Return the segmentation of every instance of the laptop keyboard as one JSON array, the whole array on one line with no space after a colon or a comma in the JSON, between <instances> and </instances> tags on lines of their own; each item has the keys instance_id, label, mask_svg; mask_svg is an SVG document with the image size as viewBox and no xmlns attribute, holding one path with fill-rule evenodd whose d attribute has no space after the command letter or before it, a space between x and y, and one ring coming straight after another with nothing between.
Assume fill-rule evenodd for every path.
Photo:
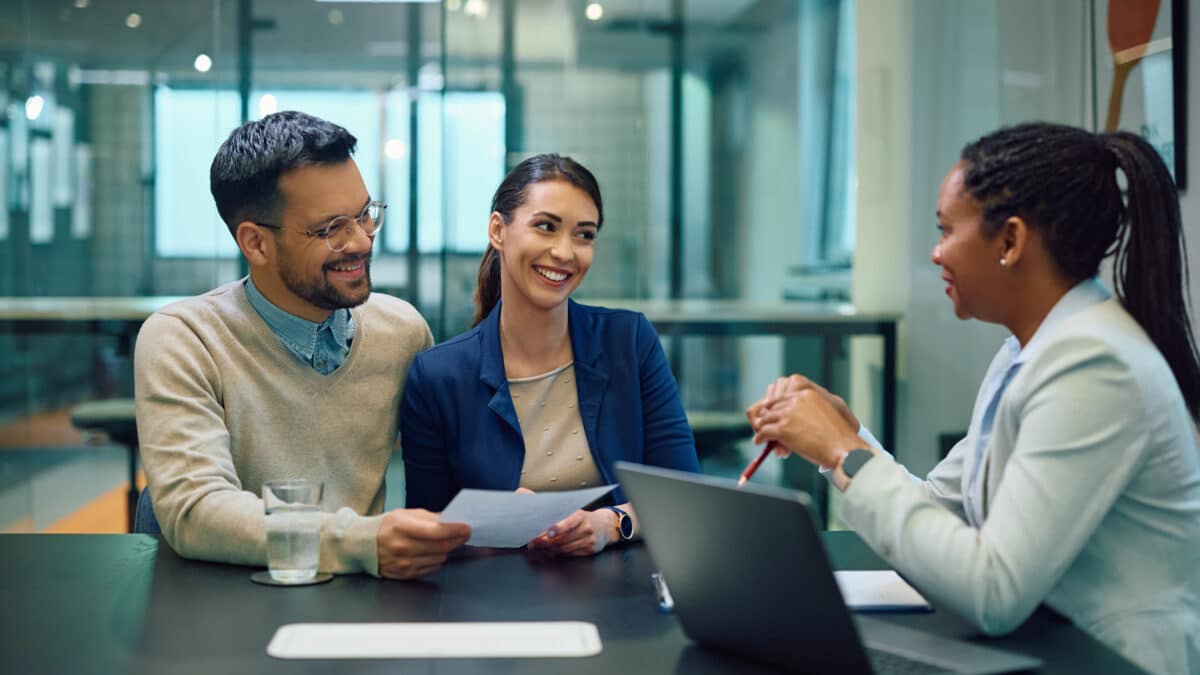
<instances>
[{"instance_id":1,"label":"laptop keyboard","mask_svg":"<svg viewBox=\"0 0 1200 675\"><path fill-rule=\"evenodd\" d=\"M954 671L947 670L931 664L914 660L889 652L877 649L866 648L867 656L873 670L878 675L953 675Z\"/></svg>"}]
</instances>

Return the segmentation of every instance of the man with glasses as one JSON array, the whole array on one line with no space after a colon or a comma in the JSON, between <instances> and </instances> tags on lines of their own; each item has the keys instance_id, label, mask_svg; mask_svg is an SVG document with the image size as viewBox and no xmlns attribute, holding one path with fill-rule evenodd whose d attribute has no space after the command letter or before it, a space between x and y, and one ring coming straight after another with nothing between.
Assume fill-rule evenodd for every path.
<instances>
[{"instance_id":1,"label":"man with glasses","mask_svg":"<svg viewBox=\"0 0 1200 675\"><path fill-rule=\"evenodd\" d=\"M390 296L371 293L370 262L373 240L383 223L386 205L371 198L352 156L357 140L342 127L300 112L280 112L236 129L219 149L209 171L215 204L251 269L248 277L160 310L147 320L138 337L135 358L137 420L142 457L155 514L170 546L184 557L252 565L266 565L266 536L261 484L271 479L302 478L325 481L319 570L340 573L366 572L388 577L411 578L429 574L470 537L466 525L438 523L436 514L421 510L384 511L384 478L394 444L404 378L413 355L433 344L427 324L410 304Z\"/></svg>"}]
</instances>

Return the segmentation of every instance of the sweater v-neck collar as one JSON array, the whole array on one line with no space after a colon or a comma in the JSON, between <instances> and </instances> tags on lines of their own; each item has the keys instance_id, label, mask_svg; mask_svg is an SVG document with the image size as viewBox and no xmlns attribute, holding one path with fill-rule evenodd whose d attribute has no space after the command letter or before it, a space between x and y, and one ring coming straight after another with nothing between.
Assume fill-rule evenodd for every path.
<instances>
[{"instance_id":1,"label":"sweater v-neck collar","mask_svg":"<svg viewBox=\"0 0 1200 675\"><path fill-rule=\"evenodd\" d=\"M359 359L357 355L364 351L363 344L367 339L368 330L359 307L351 308L350 312L355 325L355 338L350 344L350 350L342 364L335 370L327 375L322 374L307 364L300 361L279 339L249 301L244 284L238 282L235 292L239 306L250 318L257 332L264 342L270 345L268 349L281 361L287 364L286 368L292 369L306 381L317 386L329 387L338 383Z\"/></svg>"}]
</instances>

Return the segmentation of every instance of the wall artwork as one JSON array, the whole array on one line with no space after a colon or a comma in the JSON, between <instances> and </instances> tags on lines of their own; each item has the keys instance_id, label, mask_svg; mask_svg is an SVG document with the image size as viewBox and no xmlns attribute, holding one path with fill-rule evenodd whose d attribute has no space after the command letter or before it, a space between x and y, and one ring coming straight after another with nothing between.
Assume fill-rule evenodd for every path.
<instances>
[{"instance_id":1,"label":"wall artwork","mask_svg":"<svg viewBox=\"0 0 1200 675\"><path fill-rule=\"evenodd\" d=\"M1159 151L1181 191L1186 186L1186 113L1187 91L1186 54L1187 0L1094 0L1092 17L1094 82L1094 127L1099 130L1127 130L1143 136Z\"/></svg>"}]
</instances>

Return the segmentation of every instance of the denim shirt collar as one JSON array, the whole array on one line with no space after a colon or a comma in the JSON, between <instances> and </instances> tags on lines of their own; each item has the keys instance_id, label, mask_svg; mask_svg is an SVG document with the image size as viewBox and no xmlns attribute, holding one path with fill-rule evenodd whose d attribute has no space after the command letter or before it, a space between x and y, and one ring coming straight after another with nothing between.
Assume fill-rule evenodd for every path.
<instances>
[{"instance_id":1,"label":"denim shirt collar","mask_svg":"<svg viewBox=\"0 0 1200 675\"><path fill-rule=\"evenodd\" d=\"M348 308L335 309L322 323L315 323L291 314L277 307L258 290L252 279L248 276L245 283L247 299L271 330L287 348L308 364L314 356L318 339L323 331L328 331L334 342L339 348L347 350L356 330Z\"/></svg>"}]
</instances>

